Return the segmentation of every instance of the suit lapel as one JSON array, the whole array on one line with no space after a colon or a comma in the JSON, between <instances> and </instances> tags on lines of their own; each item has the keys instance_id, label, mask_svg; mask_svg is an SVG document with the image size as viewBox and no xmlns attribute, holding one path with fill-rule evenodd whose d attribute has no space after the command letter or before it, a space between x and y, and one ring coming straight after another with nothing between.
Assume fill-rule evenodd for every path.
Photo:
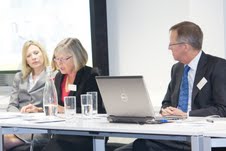
<instances>
[{"instance_id":1,"label":"suit lapel","mask_svg":"<svg viewBox=\"0 0 226 151\"><path fill-rule=\"evenodd\" d=\"M207 68L206 64L207 62L207 58L205 53L203 52L202 54L199 62L198 65L196 72L194 83L193 87L192 96L192 105L193 103L195 98L199 91L198 87L197 86L197 85L204 76L204 75L206 72Z\"/></svg>"},{"instance_id":2,"label":"suit lapel","mask_svg":"<svg viewBox=\"0 0 226 151\"><path fill-rule=\"evenodd\" d=\"M26 79L22 80L20 87L20 89L22 89L27 92L29 91L28 88L28 83L29 85L28 80L28 76Z\"/></svg>"},{"instance_id":3,"label":"suit lapel","mask_svg":"<svg viewBox=\"0 0 226 151\"><path fill-rule=\"evenodd\" d=\"M80 82L82 81L81 77L82 79L81 73L82 75L82 70L80 69L77 73L74 81L73 84L76 85L76 91L70 91L69 95L72 96L76 96L77 97L78 92L77 92L79 88Z\"/></svg>"},{"instance_id":4,"label":"suit lapel","mask_svg":"<svg viewBox=\"0 0 226 151\"><path fill-rule=\"evenodd\" d=\"M46 71L45 70L41 72L43 73L40 74L40 76L38 80L29 92L32 92L38 90L36 89L40 89L40 87L45 87L43 85L45 84L46 78Z\"/></svg>"}]
</instances>

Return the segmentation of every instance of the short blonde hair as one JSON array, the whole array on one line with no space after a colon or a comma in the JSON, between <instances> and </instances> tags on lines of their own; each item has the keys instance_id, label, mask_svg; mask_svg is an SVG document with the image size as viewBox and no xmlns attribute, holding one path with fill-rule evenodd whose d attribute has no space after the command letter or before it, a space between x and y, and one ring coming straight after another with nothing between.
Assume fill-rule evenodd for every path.
<instances>
[{"instance_id":1,"label":"short blonde hair","mask_svg":"<svg viewBox=\"0 0 226 151\"><path fill-rule=\"evenodd\" d=\"M39 42L31 40L27 41L26 41L23 46L22 51L22 77L23 79L27 78L28 75L32 72L32 68L27 64L27 59L26 61L27 55L27 51L30 46L33 45L38 47L42 53L43 58L44 62L44 66L47 67L49 64L49 60L45 49Z\"/></svg>"},{"instance_id":2,"label":"short blonde hair","mask_svg":"<svg viewBox=\"0 0 226 151\"><path fill-rule=\"evenodd\" d=\"M56 47L54 51L54 53L52 59L52 66L53 70L57 70L57 67L55 61L54 63L55 53L60 51L67 52L71 54L73 58L75 66L76 66L76 64L75 60L77 61L78 69L78 70L86 65L86 64L88 60L88 56L87 52L81 43L77 38L67 38L63 40L59 42L59 43Z\"/></svg>"}]
</instances>

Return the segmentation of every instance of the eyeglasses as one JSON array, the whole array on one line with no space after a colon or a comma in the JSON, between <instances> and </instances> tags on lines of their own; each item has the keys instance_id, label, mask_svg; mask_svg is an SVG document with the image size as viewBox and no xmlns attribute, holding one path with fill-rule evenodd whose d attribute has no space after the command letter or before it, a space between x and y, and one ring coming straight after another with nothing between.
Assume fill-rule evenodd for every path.
<instances>
[{"instance_id":1,"label":"eyeglasses","mask_svg":"<svg viewBox=\"0 0 226 151\"><path fill-rule=\"evenodd\" d=\"M62 62L63 63L70 59L72 56L68 56L70 57L62 58L54 58L54 61L57 62Z\"/></svg>"},{"instance_id":2,"label":"eyeglasses","mask_svg":"<svg viewBox=\"0 0 226 151\"><path fill-rule=\"evenodd\" d=\"M180 42L178 43L173 43L168 45L168 49L169 48L172 46L176 45L185 44L185 42Z\"/></svg>"}]
</instances>

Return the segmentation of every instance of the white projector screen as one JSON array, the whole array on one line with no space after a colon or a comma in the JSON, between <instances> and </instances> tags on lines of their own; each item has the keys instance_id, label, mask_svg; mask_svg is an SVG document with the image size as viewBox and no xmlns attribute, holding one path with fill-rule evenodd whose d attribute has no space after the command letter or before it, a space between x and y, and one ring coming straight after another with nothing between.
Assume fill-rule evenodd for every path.
<instances>
[{"instance_id":1,"label":"white projector screen","mask_svg":"<svg viewBox=\"0 0 226 151\"><path fill-rule=\"evenodd\" d=\"M7 0L1 1L0 10L0 16L1 20L0 31L1 50L0 61L0 71L12 71L21 69L21 53L22 47L25 41L30 40L36 40L44 45L48 53L50 59L52 58L52 54L55 47L59 41L67 37L75 37L79 39L87 50L89 57L88 65L92 66L91 28L90 25L90 13L89 0Z\"/></svg>"}]
</instances>

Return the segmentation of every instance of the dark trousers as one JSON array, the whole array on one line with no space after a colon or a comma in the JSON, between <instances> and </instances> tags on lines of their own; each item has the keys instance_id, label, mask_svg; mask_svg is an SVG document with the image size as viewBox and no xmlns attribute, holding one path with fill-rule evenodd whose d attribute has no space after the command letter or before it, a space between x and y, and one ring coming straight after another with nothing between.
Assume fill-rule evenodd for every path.
<instances>
[{"instance_id":1,"label":"dark trousers","mask_svg":"<svg viewBox=\"0 0 226 151\"><path fill-rule=\"evenodd\" d=\"M42 151L93 151L93 144L92 137L78 136L60 135L55 135L44 148Z\"/></svg>"},{"instance_id":2,"label":"dark trousers","mask_svg":"<svg viewBox=\"0 0 226 151\"><path fill-rule=\"evenodd\" d=\"M189 142L174 141L158 140L150 140L138 139L134 141L133 146L133 151L167 151L189 151L191 150L191 146Z\"/></svg>"},{"instance_id":3,"label":"dark trousers","mask_svg":"<svg viewBox=\"0 0 226 151\"><path fill-rule=\"evenodd\" d=\"M189 142L174 141L158 140L150 140L138 139L134 141L133 146L133 151L191 151L191 146ZM226 148L212 148L212 151L226 151Z\"/></svg>"}]
</instances>

